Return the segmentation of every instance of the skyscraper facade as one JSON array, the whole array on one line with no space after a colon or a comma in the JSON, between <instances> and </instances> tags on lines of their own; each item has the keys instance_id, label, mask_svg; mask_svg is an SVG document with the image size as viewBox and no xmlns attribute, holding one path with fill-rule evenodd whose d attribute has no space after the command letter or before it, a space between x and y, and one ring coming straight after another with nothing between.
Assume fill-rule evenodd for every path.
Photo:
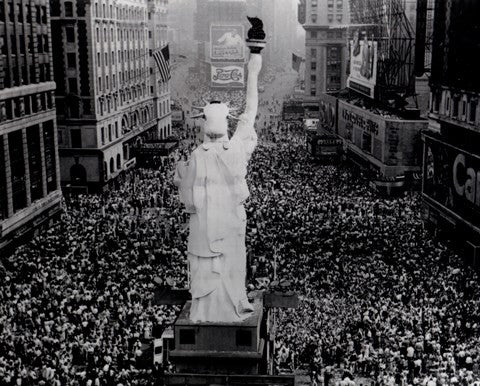
<instances>
[{"instance_id":1,"label":"skyscraper facade","mask_svg":"<svg viewBox=\"0 0 480 386\"><path fill-rule=\"evenodd\" d=\"M480 2L473 0L458 0L454 2L447 2L436 0L434 12L432 55L430 84L431 88L430 109L431 131L424 134L423 183L423 195L427 218L440 229L446 229L449 236L457 236L466 241L465 245L469 252L465 256L476 259L476 265L480 262L480 121L480 57L475 54L480 48L480 23L477 18L480 11Z\"/></svg>"},{"instance_id":2,"label":"skyscraper facade","mask_svg":"<svg viewBox=\"0 0 480 386\"><path fill-rule=\"evenodd\" d=\"M162 15L167 13L167 1L127 0L114 1L106 0L92 1L76 0L72 1L52 0L51 7L53 42L55 49L53 57L56 91L61 173L62 184L70 188L84 191L95 190L106 185L135 163L132 147L144 137L154 138L168 136L172 128L167 116L170 112L168 82L158 84L157 71L151 56L153 51L166 42L162 37Z\"/></svg>"},{"instance_id":3,"label":"skyscraper facade","mask_svg":"<svg viewBox=\"0 0 480 386\"><path fill-rule=\"evenodd\" d=\"M35 0L27 3L14 0L7 2L3 2L0 8L0 43L1 47L0 64L0 250L42 224L46 224L59 212L61 199L54 89L52 66L52 47L50 27L49 2L45 0Z\"/></svg>"},{"instance_id":4,"label":"skyscraper facade","mask_svg":"<svg viewBox=\"0 0 480 386\"><path fill-rule=\"evenodd\" d=\"M305 49L305 89L304 100L307 110L318 111L318 96L322 93L339 90L345 87L347 76L346 66L348 59L347 32L346 26L350 20L348 0L305 0L300 2L299 14L299 22L303 22L303 26L306 32Z\"/></svg>"}]
</instances>

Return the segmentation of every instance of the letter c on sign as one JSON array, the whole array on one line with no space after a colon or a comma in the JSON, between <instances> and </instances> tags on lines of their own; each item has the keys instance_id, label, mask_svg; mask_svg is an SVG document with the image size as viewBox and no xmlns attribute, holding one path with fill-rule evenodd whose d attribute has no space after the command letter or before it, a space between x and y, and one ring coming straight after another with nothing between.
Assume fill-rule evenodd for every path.
<instances>
[{"instance_id":1,"label":"letter c on sign","mask_svg":"<svg viewBox=\"0 0 480 386\"><path fill-rule=\"evenodd\" d=\"M465 169L465 156L462 154L458 154L454 162L453 167L453 181L455 189L458 195L463 196L464 194L465 186L464 184L460 184L458 180L458 169L459 165L462 165Z\"/></svg>"}]
</instances>

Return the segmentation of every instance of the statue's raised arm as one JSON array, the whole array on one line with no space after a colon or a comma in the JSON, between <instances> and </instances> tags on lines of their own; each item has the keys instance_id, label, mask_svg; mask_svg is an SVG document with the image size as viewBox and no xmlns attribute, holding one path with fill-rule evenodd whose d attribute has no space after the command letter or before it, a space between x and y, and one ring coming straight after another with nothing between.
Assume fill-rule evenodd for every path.
<instances>
[{"instance_id":1,"label":"statue's raised arm","mask_svg":"<svg viewBox=\"0 0 480 386\"><path fill-rule=\"evenodd\" d=\"M244 112L240 117L234 137L240 137L242 140L247 141L246 146L247 153L251 153L256 145L257 141L257 136L255 132L254 125L258 109L258 79L262 66L262 57L259 52L265 47L265 34L263 30L263 24L261 20L255 17L251 18L247 17L253 27L248 32L247 46L250 48L251 53L247 67L248 73L246 95L246 107Z\"/></svg>"}]
</instances>

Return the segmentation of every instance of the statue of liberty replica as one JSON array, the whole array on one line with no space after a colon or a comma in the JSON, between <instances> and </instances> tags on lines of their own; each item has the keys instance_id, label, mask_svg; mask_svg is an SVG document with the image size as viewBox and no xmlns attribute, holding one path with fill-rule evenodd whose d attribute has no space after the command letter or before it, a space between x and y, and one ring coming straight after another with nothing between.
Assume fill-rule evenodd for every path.
<instances>
[{"instance_id":1,"label":"statue of liberty replica","mask_svg":"<svg viewBox=\"0 0 480 386\"><path fill-rule=\"evenodd\" d=\"M231 115L227 101L212 101L201 109L201 117L205 119L203 143L193 151L188 161L178 163L174 182L179 188L180 199L189 215L188 257L191 280L190 290L192 297L190 312L190 320L197 322L240 322L252 314L253 308L247 298L245 285L246 273L246 249L245 245L246 217L244 203L249 195L246 177L248 163L257 144L257 136L254 126L258 105L258 96L257 83L262 64L261 50L265 45L264 40L263 23L257 18L248 18L252 26L248 33L247 45L250 49L245 111L237 118ZM238 122L234 133L229 139L228 132L228 118L236 118Z\"/></svg>"}]
</instances>

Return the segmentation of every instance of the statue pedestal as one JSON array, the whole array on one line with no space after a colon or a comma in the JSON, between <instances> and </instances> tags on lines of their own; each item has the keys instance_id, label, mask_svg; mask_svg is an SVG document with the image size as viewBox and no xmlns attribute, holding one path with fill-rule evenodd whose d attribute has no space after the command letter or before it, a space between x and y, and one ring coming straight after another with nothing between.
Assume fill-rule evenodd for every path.
<instances>
[{"instance_id":1,"label":"statue pedestal","mask_svg":"<svg viewBox=\"0 0 480 386\"><path fill-rule=\"evenodd\" d=\"M230 323L212 322L194 322L190 320L191 301L186 302L174 325L175 349L170 352L170 359L175 365L177 373L214 374L246 374L255 375L261 373L267 360L267 322L263 316L263 298L254 298L254 310L250 317L241 322Z\"/></svg>"}]
</instances>

